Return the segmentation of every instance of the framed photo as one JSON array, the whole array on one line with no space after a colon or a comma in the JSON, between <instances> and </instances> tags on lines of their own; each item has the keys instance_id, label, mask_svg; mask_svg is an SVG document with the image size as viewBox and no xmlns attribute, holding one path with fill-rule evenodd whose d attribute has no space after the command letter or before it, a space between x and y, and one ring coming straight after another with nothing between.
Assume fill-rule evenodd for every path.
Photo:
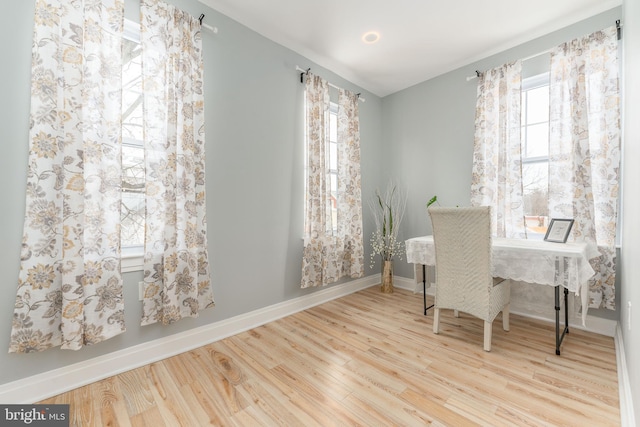
<instances>
[{"instance_id":1,"label":"framed photo","mask_svg":"<svg viewBox=\"0 0 640 427\"><path fill-rule=\"evenodd\" d=\"M564 243L566 242L572 227L574 220L572 219L551 219L551 221L544 238L545 241L554 242Z\"/></svg>"}]
</instances>

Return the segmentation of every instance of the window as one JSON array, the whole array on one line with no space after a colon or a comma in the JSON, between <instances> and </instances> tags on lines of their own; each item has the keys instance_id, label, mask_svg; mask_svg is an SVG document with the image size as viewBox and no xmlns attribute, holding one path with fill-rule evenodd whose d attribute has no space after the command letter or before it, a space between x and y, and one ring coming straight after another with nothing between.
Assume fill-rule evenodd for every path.
<instances>
[{"instance_id":1,"label":"window","mask_svg":"<svg viewBox=\"0 0 640 427\"><path fill-rule=\"evenodd\" d=\"M331 218L331 222L326 225L326 233L336 235L337 229L338 171L338 104L331 102L329 110L329 138L327 146L327 155L329 166L330 200L326 207L326 212L327 218ZM305 218L305 235L308 235L310 229L308 224L306 224L306 215ZM305 182L305 211L306 213L307 196L307 186ZM307 156L305 154L305 178L308 175L306 171L308 165L306 163Z\"/></svg>"},{"instance_id":2,"label":"window","mask_svg":"<svg viewBox=\"0 0 640 427\"><path fill-rule=\"evenodd\" d=\"M145 219L145 175L142 118L142 70L141 57L142 50L139 37L139 25L126 19L125 24L125 38L123 42L122 97L122 193L121 216L121 242L123 259L123 271L130 271L140 269L142 265L141 255L144 247Z\"/></svg>"},{"instance_id":3,"label":"window","mask_svg":"<svg viewBox=\"0 0 640 427\"><path fill-rule=\"evenodd\" d=\"M522 145L522 169L524 210L528 239L543 239L549 223L548 210L549 113L549 74L546 73L523 80L522 89L521 135Z\"/></svg>"},{"instance_id":4,"label":"window","mask_svg":"<svg viewBox=\"0 0 640 427\"><path fill-rule=\"evenodd\" d=\"M321 286L337 281L342 277L358 278L364 276L364 248L362 232L362 217L360 175L360 143L357 95L338 87L337 106L330 101L329 82L308 72L304 91L304 141L306 165L305 170L305 197L306 203L304 213L305 222L301 288Z\"/></svg>"},{"instance_id":5,"label":"window","mask_svg":"<svg viewBox=\"0 0 640 427\"><path fill-rule=\"evenodd\" d=\"M331 223L327 225L327 232L335 235L337 232L337 226L338 174L338 129L338 120L337 116L338 112L338 106L334 103L330 103L330 114L329 121L330 125L329 140L329 160L330 190L330 205L327 213L331 218Z\"/></svg>"}]
</instances>

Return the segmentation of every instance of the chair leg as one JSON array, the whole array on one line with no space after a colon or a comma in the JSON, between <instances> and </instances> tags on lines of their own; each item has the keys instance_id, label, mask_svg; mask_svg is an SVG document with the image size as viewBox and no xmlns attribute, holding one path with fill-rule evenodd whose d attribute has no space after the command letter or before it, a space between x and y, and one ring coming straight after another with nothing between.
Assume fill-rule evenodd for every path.
<instances>
[{"instance_id":1,"label":"chair leg","mask_svg":"<svg viewBox=\"0 0 640 427\"><path fill-rule=\"evenodd\" d=\"M433 327L433 332L438 335L439 331L440 314L440 310L439 308L435 308L434 310Z\"/></svg>"},{"instance_id":2,"label":"chair leg","mask_svg":"<svg viewBox=\"0 0 640 427\"><path fill-rule=\"evenodd\" d=\"M457 309L454 309L454 315L457 319L458 318L460 317L459 312Z\"/></svg>"},{"instance_id":3,"label":"chair leg","mask_svg":"<svg viewBox=\"0 0 640 427\"><path fill-rule=\"evenodd\" d=\"M509 304L505 305L505 306L502 311L503 329L503 330L508 331L510 330L509 317Z\"/></svg>"},{"instance_id":4,"label":"chair leg","mask_svg":"<svg viewBox=\"0 0 640 427\"><path fill-rule=\"evenodd\" d=\"M484 350L488 352L492 351L491 350L492 328L492 322L484 321Z\"/></svg>"}]
</instances>

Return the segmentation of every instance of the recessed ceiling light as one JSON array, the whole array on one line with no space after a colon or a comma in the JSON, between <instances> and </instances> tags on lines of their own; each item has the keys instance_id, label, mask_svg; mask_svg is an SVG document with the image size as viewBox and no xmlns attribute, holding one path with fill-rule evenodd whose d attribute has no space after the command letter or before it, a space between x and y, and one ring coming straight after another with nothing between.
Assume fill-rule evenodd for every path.
<instances>
[{"instance_id":1,"label":"recessed ceiling light","mask_svg":"<svg viewBox=\"0 0 640 427\"><path fill-rule=\"evenodd\" d=\"M378 32L374 31L369 31L362 36L362 41L367 44L371 44L375 43L380 40L380 35Z\"/></svg>"}]
</instances>

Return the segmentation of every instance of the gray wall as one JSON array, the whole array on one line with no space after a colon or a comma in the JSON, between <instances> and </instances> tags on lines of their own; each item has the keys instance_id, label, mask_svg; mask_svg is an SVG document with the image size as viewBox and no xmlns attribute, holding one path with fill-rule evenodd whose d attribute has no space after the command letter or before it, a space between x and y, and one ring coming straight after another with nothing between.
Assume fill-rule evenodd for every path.
<instances>
[{"instance_id":1,"label":"gray wall","mask_svg":"<svg viewBox=\"0 0 640 427\"><path fill-rule=\"evenodd\" d=\"M620 307L620 325L624 347L636 421L640 423L640 366L637 362L640 358L640 263L640 220L640 199L637 184L640 180L640 169L637 165L640 154L640 86L640 15L640 2L633 0L625 0L623 4L623 27L625 79L623 84L625 96L624 109L624 152L623 228L620 275L623 285L621 290Z\"/></svg>"},{"instance_id":2,"label":"gray wall","mask_svg":"<svg viewBox=\"0 0 640 427\"><path fill-rule=\"evenodd\" d=\"M475 75L475 70L483 71L522 58L530 57L569 40L615 24L616 20L621 18L621 8L616 8L555 32L388 96L383 99L383 132L385 160L401 182L407 186L409 195L402 231L405 238L431 234L431 225L426 209L426 203L433 195L437 195L441 205L462 206L470 204L470 192L477 79L467 81L467 77ZM553 311L553 289L549 287L540 288L536 285L516 284L513 289L512 307L514 311L525 312L551 318ZM543 71L541 67L546 57L539 57L523 62L523 76L533 75ZM406 263L396 263L395 274L406 277L413 277L411 266ZM588 314L617 320L619 314L615 311L590 309Z\"/></svg>"},{"instance_id":3,"label":"gray wall","mask_svg":"<svg viewBox=\"0 0 640 427\"><path fill-rule=\"evenodd\" d=\"M424 203L436 193L444 205L468 205L476 87L476 80L467 82L465 77L512 60L532 55L569 39L612 24L622 15L619 8L387 97L382 100L304 58L264 38L193 0L172 0L195 16L206 13L205 22L221 29L217 35L204 32L207 133L207 167L210 250L213 283L217 306L197 319L187 319L170 326L139 326L140 311L136 285L141 273L125 273L125 291L127 332L106 342L75 352L55 349L32 355L10 355L1 349L8 349L22 235L28 142L30 58L33 20L33 1L4 2L0 23L0 53L6 65L0 69L0 141L4 150L0 160L0 196L4 206L0 214L0 287L6 295L0 301L0 384L71 364L315 292L299 288L302 236L302 151L301 106L302 92L295 66L309 67L333 83L364 94L367 101L360 104L362 151L362 181L365 200L391 178L407 186L409 198L402 234L404 238L427 234L431 231ZM639 282L640 269L637 265L640 237L637 221L625 224L621 271L623 284L621 305L628 301L640 308L640 291L630 285ZM626 0L624 12L627 74L640 73L637 55L632 60L631 50L640 50L639 7L631 0ZM640 134L637 121L627 120L625 159L637 159ZM626 309L621 314L627 362L640 358L640 339L626 329ZM640 213L640 200L627 185L624 215L635 220ZM638 115L638 83L628 82L627 115ZM640 372L630 364L631 383L635 385L635 407L640 411ZM138 19L137 0L127 0L127 18ZM396 275L413 277L406 262L396 262ZM370 216L365 203L365 247L372 230ZM637 182L640 169L625 168L627 182ZM640 326L634 314L634 330ZM594 310L596 315L611 316ZM367 267L367 274L377 274Z\"/></svg>"},{"instance_id":4,"label":"gray wall","mask_svg":"<svg viewBox=\"0 0 640 427\"><path fill-rule=\"evenodd\" d=\"M100 344L76 352L52 349L43 353L24 355L7 354L18 273L24 211L27 168L31 50L34 1L3 2L0 19L1 53L6 65L0 68L0 135L3 151L0 162L0 198L3 204L0 222L0 286L4 295L0 302L0 385L5 383L245 313L317 291L300 289L303 217L302 85L295 66L308 67L334 84L361 93L367 102L360 104L362 173L362 190L365 198L383 183L378 170L382 157L381 120L382 104L379 98L283 47L270 41L193 0L175 0L174 4L197 16L205 12L205 22L219 28L218 35L204 31L207 173L207 197L209 248L216 308L202 312L198 319L187 319L170 326L155 325L140 327L140 303L137 299L137 283L141 278L141 272L125 273L125 307L127 332ZM137 0L127 0L127 18L138 21L139 11ZM365 236L372 232L369 212L364 208ZM375 273L367 267L366 274Z\"/></svg>"}]
</instances>

